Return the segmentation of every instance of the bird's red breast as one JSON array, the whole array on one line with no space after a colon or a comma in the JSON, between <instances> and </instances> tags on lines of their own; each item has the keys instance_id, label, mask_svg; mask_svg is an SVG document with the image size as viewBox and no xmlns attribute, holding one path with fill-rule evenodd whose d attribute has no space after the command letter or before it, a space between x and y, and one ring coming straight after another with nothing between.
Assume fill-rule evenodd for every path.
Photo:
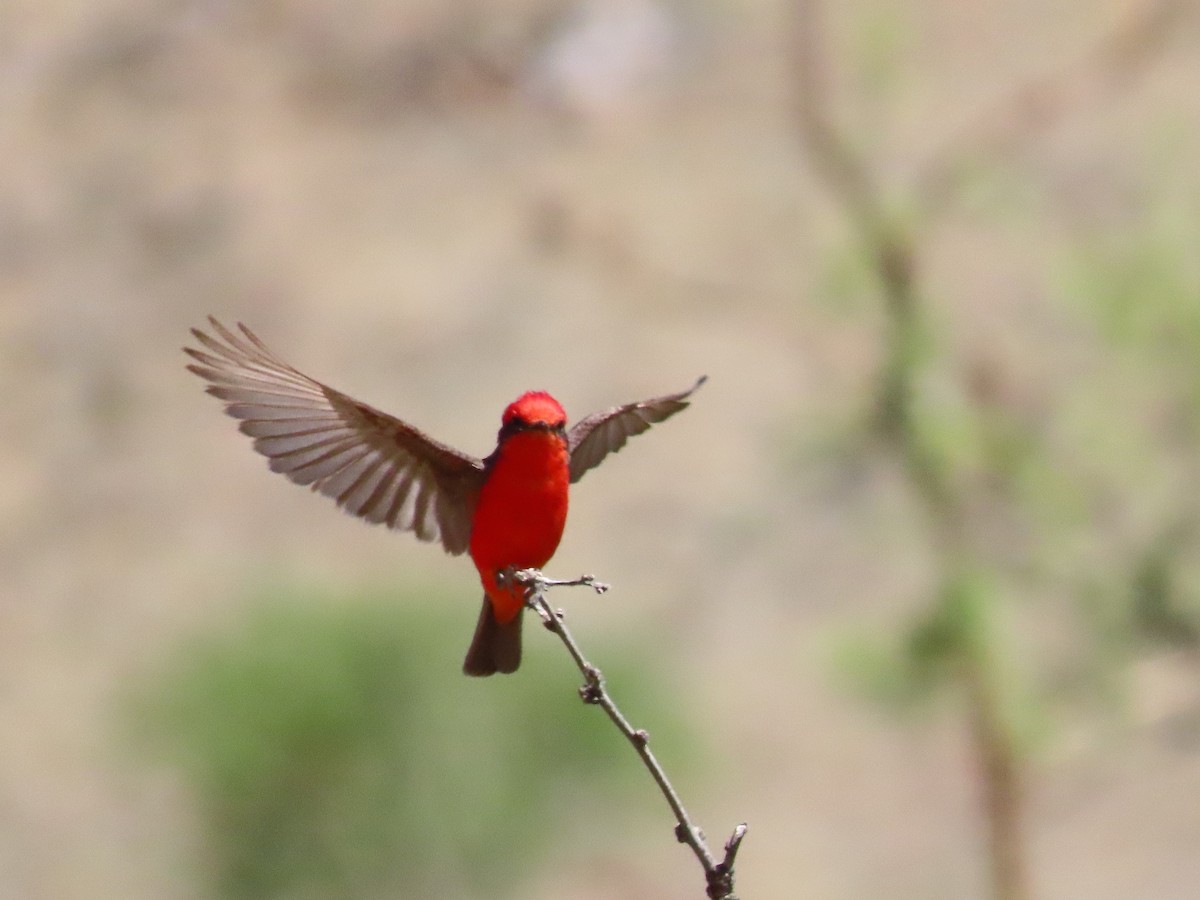
<instances>
[{"instance_id":1,"label":"bird's red breast","mask_svg":"<svg viewBox=\"0 0 1200 900\"><path fill-rule=\"evenodd\" d=\"M469 551L494 610L497 621L503 624L512 620L524 606L523 590L511 587L503 588L496 584L496 573L510 566L518 568L543 567L553 555L561 539L567 515L570 462L563 409L548 393L530 392L521 396L506 409L496 451L488 462L488 471L479 496L473 520Z\"/></svg>"}]
</instances>

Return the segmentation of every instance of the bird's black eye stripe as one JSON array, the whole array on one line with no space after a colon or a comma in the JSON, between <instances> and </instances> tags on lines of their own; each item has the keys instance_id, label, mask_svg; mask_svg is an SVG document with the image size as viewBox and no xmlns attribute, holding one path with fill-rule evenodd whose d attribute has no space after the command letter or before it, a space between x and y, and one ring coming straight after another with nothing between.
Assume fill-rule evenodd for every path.
<instances>
[{"instance_id":1,"label":"bird's black eye stripe","mask_svg":"<svg viewBox=\"0 0 1200 900\"><path fill-rule=\"evenodd\" d=\"M524 429L526 424L522 420L514 418L504 423L499 433L499 439L502 440Z\"/></svg>"},{"instance_id":2,"label":"bird's black eye stripe","mask_svg":"<svg viewBox=\"0 0 1200 900\"><path fill-rule=\"evenodd\" d=\"M555 424L540 422L528 422L517 417L503 424L498 437L502 439L523 431L537 430L549 432L565 438L566 434L566 423L562 422Z\"/></svg>"}]
</instances>

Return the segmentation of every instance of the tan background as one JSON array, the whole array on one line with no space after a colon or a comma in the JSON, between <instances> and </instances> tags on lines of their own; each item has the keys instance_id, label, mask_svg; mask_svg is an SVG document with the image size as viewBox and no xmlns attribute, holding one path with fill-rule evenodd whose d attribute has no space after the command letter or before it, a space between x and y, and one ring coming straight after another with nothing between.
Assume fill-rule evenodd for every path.
<instances>
[{"instance_id":1,"label":"tan background","mask_svg":"<svg viewBox=\"0 0 1200 900\"><path fill-rule=\"evenodd\" d=\"M877 316L865 298L847 315L818 297L846 229L800 157L789 112L784 7L776 2L629 5L613 58L589 55L586 33L550 1L271 3L10 0L0 8L0 734L0 899L193 897L174 865L189 833L187 809L168 774L131 772L113 748L110 710L121 687L192 627L231 615L242 587L265 571L318 580L437 578L462 587L465 623L475 614L473 573L414 540L363 526L268 473L184 368L179 346L208 313L246 322L300 367L475 454L489 451L502 406L527 387L551 389L572 414L711 378L691 411L634 444L579 485L555 574L595 571L618 588L600 603L572 598L579 632L661 627L712 733L721 777L685 792L714 842L740 819L751 823L738 882L744 898L983 897L975 785L959 727L947 715L901 726L851 697L830 671L830 637L845 628L890 622L919 598L926 567L904 498L877 472L867 488L813 478L796 448L862 398L875 364ZM1060 389L1104 360L1055 297L1054 253L1082 224L1136 215L1163 159L1195 158L1200 119L1200 31L1189 19L1129 91L1069 118L1027 149L1012 174L1017 214L987 204L955 213L926 249L928 269L957 346L990 348L1020 372L1024 390ZM1129 671L1129 704L1104 727L1053 736L1037 751L1029 837L1038 896L1089 900L1193 897L1200 880L1200 756L1163 740L1155 725L1188 701L1196 673L1172 657L1151 656ZM864 1L838 7L832 55L869 55L872 34L898 28L900 55L880 100L845 107L846 118L896 178L1023 78L1067 63L1127 10L1125 3L925 2L911 5ZM523 897L636 897L609 875L565 870L532 873ZM639 866L695 897L694 863L664 829L648 834ZM595 68L573 76L554 59Z\"/></svg>"}]
</instances>

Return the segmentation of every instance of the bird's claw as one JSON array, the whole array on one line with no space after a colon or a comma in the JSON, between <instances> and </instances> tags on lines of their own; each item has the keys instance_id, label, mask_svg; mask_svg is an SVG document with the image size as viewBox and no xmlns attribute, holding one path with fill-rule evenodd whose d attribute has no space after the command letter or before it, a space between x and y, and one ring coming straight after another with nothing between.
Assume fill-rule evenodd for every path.
<instances>
[{"instance_id":1,"label":"bird's claw","mask_svg":"<svg viewBox=\"0 0 1200 900\"><path fill-rule=\"evenodd\" d=\"M511 566L496 572L496 581L502 588L511 583L523 585L529 589L531 594L539 593L550 587L583 586L591 587L597 594L605 593L611 586L607 583L598 581L594 575L586 574L573 579L556 579L548 577L540 570L533 567L518 569Z\"/></svg>"}]
</instances>

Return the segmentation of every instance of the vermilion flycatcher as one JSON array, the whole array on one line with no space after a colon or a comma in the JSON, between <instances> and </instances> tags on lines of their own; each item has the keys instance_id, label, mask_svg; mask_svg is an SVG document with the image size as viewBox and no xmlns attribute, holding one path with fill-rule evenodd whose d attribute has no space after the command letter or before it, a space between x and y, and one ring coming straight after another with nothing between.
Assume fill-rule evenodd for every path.
<instances>
[{"instance_id":1,"label":"vermilion flycatcher","mask_svg":"<svg viewBox=\"0 0 1200 900\"><path fill-rule=\"evenodd\" d=\"M478 570L485 594L475 634L462 668L468 676L512 672L520 665L524 587L497 585L497 574L508 568L542 568L559 545L568 509L568 486L636 435L685 408L704 377L687 391L610 408L582 419L567 430L565 410L544 391L525 392L505 409L495 450L483 461L438 442L412 426L318 382L285 363L240 322L240 336L209 317L217 339L196 328L191 333L209 352L184 348L195 361L188 369L211 382L207 391L225 402L227 414L241 420L240 430L254 439L254 448L269 459L269 468L334 499L345 510L369 521L412 532L423 541L440 540L446 552L456 555L468 551Z\"/></svg>"}]
</instances>

